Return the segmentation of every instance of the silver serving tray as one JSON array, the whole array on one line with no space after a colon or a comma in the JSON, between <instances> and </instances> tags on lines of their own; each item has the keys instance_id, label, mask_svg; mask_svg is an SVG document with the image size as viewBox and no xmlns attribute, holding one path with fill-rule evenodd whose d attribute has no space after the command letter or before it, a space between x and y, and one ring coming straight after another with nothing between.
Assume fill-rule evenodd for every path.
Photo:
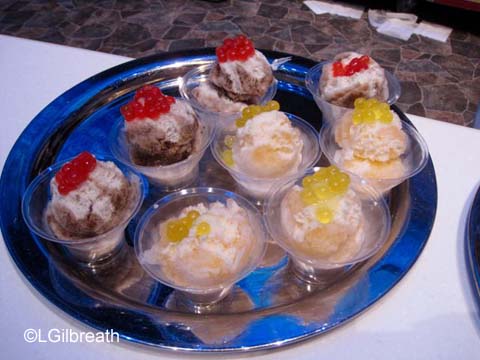
<instances>
[{"instance_id":1,"label":"silver serving tray","mask_svg":"<svg viewBox=\"0 0 480 360\"><path fill-rule=\"evenodd\" d=\"M230 296L200 316L182 306L173 290L155 281L138 264L130 241L138 217L131 222L126 232L127 245L121 254L109 263L93 268L77 265L64 251L62 247L39 238L29 231L21 217L20 202L27 185L39 172L53 163L70 157L83 150L110 156L106 138L111 126L120 116L119 107L128 101L134 90L145 83L155 83L173 95L177 95L178 78L193 67L213 60L213 48L199 51L166 54L135 60L105 71L79 84L57 98L36 117L17 141L7 160L0 181L0 195L9 206L0 208L1 226L6 245L16 264L29 282L46 298L62 310L83 323L101 330L114 329L125 340L165 349L204 352L246 351L281 347L329 331L359 315L384 295L406 274L421 252L428 238L434 221L437 199L435 172L431 160L422 172L393 190L388 198L392 216L392 232L384 247L372 258L340 277L327 279L322 286L307 285L294 277L284 251L272 244L261 267L237 284ZM279 83L276 99L281 103L283 110L300 116L319 129L323 117L304 85L304 76L314 62L294 56L292 61L283 65L275 72ZM217 165L208 150L200 165L200 175L194 186L210 186L238 190L228 173ZM147 207L164 194L151 188L139 216ZM288 55L264 51L270 61ZM402 120L408 121L404 114L394 107Z\"/></svg>"}]
</instances>

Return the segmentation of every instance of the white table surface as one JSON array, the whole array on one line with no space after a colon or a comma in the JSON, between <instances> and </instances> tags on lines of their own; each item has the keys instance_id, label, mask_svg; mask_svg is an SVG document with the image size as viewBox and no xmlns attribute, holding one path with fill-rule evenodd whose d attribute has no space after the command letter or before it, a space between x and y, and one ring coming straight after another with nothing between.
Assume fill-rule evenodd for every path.
<instances>
[{"instance_id":1,"label":"white table surface","mask_svg":"<svg viewBox=\"0 0 480 360\"><path fill-rule=\"evenodd\" d=\"M230 355L221 358L298 359L480 359L480 320L469 285L464 255L464 230L467 213L480 178L480 131L415 116L409 116L426 140L436 169L439 194L437 216L431 236L420 258L401 282L380 301L355 320L327 334L281 350L243 355ZM8 153L21 132L39 111L64 91L95 73L130 59L118 56L4 36L0 36L0 106L1 120L0 163L2 168ZM186 354L176 354L139 347L127 342L116 344L88 343L26 343L22 336L27 328L42 329L43 333L53 328L89 331L87 327L66 315L49 303L31 287L13 263L2 240L0 250L0 339L2 359L49 359L54 358L83 359L166 359L192 357Z\"/></svg>"}]
</instances>

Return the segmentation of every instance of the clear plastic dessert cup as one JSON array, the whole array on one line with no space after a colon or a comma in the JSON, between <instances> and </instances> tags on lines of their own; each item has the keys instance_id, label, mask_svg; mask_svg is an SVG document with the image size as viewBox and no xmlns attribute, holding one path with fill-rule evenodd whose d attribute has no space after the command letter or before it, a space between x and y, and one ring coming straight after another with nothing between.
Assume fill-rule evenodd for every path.
<instances>
[{"instance_id":1,"label":"clear plastic dessert cup","mask_svg":"<svg viewBox=\"0 0 480 360\"><path fill-rule=\"evenodd\" d=\"M80 263L87 265L95 265L103 262L120 252L121 248L125 245L124 236L125 229L130 221L138 212L142 204L145 194L146 184L141 175L116 161L108 158L97 157L98 160L114 162L122 172L130 183L133 193L130 195L131 199L118 223L112 228L106 232L93 237L72 239L68 238L59 238L51 229L46 219L46 212L47 206L51 198L50 186L50 182L57 172L67 161L50 166L35 178L28 187L23 197L22 204L22 213L25 221L30 230L40 237L52 242L63 245L69 254Z\"/></svg>"},{"instance_id":2,"label":"clear plastic dessert cup","mask_svg":"<svg viewBox=\"0 0 480 360\"><path fill-rule=\"evenodd\" d=\"M204 187L185 189L165 196L150 207L141 218L137 227L135 235L135 250L138 260L147 273L160 282L177 290L181 298L185 299L188 307L192 307L196 312L196 307L209 306L221 300L227 295L234 284L246 276L256 268L263 258L266 246L266 231L259 212L249 201L233 192L221 189ZM236 204L246 212L254 237L249 256L245 257L237 272L233 274L226 274L222 280L205 281L203 285L199 279L187 285L179 285L177 281L169 277L162 261L148 253L159 249L154 247L159 245L160 238L159 225L178 215L187 207L201 204L208 205L217 202L225 204L229 199L233 200ZM182 271L179 266L178 271Z\"/></svg>"},{"instance_id":3,"label":"clear plastic dessert cup","mask_svg":"<svg viewBox=\"0 0 480 360\"><path fill-rule=\"evenodd\" d=\"M265 206L264 217L268 231L273 240L279 244L289 255L292 262L294 272L301 279L309 283L318 283L327 282L330 277L336 278L342 274L347 273L354 265L366 260L375 254L383 245L389 236L391 225L391 219L388 207L384 199L378 196L377 192L364 181L357 177L351 177L350 188L357 194L360 204L363 219L362 234L358 251L348 256L344 260L335 262L301 250L293 239L289 231L282 223L282 203L285 197L295 185L302 186L302 179L306 176L314 174L316 170L311 168L297 177L291 178L284 182L276 184L272 189Z\"/></svg>"},{"instance_id":4,"label":"clear plastic dessert cup","mask_svg":"<svg viewBox=\"0 0 480 360\"><path fill-rule=\"evenodd\" d=\"M214 111L204 106L197 101L193 93L193 90L202 84L209 81L209 74L214 64L213 62L209 64L201 65L184 75L179 84L179 90L183 99L189 102L196 112L199 117L208 121L211 121L215 124L219 124L233 120L234 120L241 116L241 112L222 112ZM277 80L275 79L263 97L259 99L258 105L263 105L274 98L277 90Z\"/></svg>"},{"instance_id":5,"label":"clear plastic dessert cup","mask_svg":"<svg viewBox=\"0 0 480 360\"><path fill-rule=\"evenodd\" d=\"M297 128L301 132L301 136L303 141L302 160L297 170L283 177L267 178L254 177L226 164L222 156L222 152L227 149L224 140L226 136L234 136L237 130L234 121L227 122L218 127L213 141L211 147L212 153L217 162L229 172L245 194L254 199L260 201L264 200L267 196L273 184L284 178L288 178L304 171L308 168L315 166L321 156L320 147L318 141L318 133L314 127L304 120L297 116L289 113L284 113L289 119L293 127Z\"/></svg>"},{"instance_id":6,"label":"clear plastic dessert cup","mask_svg":"<svg viewBox=\"0 0 480 360\"><path fill-rule=\"evenodd\" d=\"M122 119L114 123L109 135L109 147L113 154L119 161L145 175L152 185L165 191L172 191L187 187L195 181L198 175L200 161L211 142L214 136L215 128L211 122L203 120L199 118L199 130L197 134L199 143L195 144L195 151L187 158L183 160L169 165L147 166L138 165L134 163L130 154L129 145L126 136L126 132L124 120Z\"/></svg>"},{"instance_id":7,"label":"clear plastic dessert cup","mask_svg":"<svg viewBox=\"0 0 480 360\"><path fill-rule=\"evenodd\" d=\"M322 70L325 65L331 63L328 61L324 61L311 68L306 74L305 81L306 86L312 95L317 105L322 112L323 118L326 122L333 123L344 115L349 109L349 108L336 105L329 102L324 99L321 93L320 85L320 81L322 74ZM388 99L385 101L390 105L394 104L397 101L401 94L401 87L397 78L389 72L385 70L385 76L387 81L389 94Z\"/></svg>"},{"instance_id":8,"label":"clear plastic dessert cup","mask_svg":"<svg viewBox=\"0 0 480 360\"><path fill-rule=\"evenodd\" d=\"M407 151L399 158L405 166L406 170L401 177L381 178L365 178L372 187L382 195L409 178L414 176L424 169L428 161L428 148L424 139L414 127L406 122L402 121L402 130L406 133L408 140ZM335 139L335 125L324 123L320 131L319 137L320 145L324 154L331 164L335 165L343 171L361 177L363 175L354 173L344 166L341 154L341 148L337 143Z\"/></svg>"}]
</instances>

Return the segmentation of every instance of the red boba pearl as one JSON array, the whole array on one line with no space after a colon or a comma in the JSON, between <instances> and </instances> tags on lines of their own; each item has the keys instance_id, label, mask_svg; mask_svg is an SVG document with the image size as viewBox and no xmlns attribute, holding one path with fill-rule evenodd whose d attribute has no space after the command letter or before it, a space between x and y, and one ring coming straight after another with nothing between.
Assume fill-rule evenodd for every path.
<instances>
[{"instance_id":1,"label":"red boba pearl","mask_svg":"<svg viewBox=\"0 0 480 360\"><path fill-rule=\"evenodd\" d=\"M332 64L332 68L334 77L343 76L344 76L345 72L345 70L341 62L335 62Z\"/></svg>"},{"instance_id":2,"label":"red boba pearl","mask_svg":"<svg viewBox=\"0 0 480 360\"><path fill-rule=\"evenodd\" d=\"M148 118L154 119L159 116L160 113L157 108L153 105L151 106L149 106L146 110L146 114Z\"/></svg>"},{"instance_id":3,"label":"red boba pearl","mask_svg":"<svg viewBox=\"0 0 480 360\"><path fill-rule=\"evenodd\" d=\"M244 35L241 34L236 37L236 41L240 44L242 44L246 45L250 42L248 38Z\"/></svg>"},{"instance_id":4,"label":"red boba pearl","mask_svg":"<svg viewBox=\"0 0 480 360\"><path fill-rule=\"evenodd\" d=\"M160 111L161 114L165 114L169 112L170 110L170 106L169 104L165 102L161 102L158 107Z\"/></svg>"},{"instance_id":5,"label":"red boba pearl","mask_svg":"<svg viewBox=\"0 0 480 360\"><path fill-rule=\"evenodd\" d=\"M146 111L145 107L141 106L135 109L135 117L139 119L141 119L145 118L146 113L145 109Z\"/></svg>"},{"instance_id":6,"label":"red boba pearl","mask_svg":"<svg viewBox=\"0 0 480 360\"><path fill-rule=\"evenodd\" d=\"M160 89L155 86L151 85L145 85L136 91L134 98L136 100L137 100L143 97L151 96L156 97L160 95L161 93Z\"/></svg>"},{"instance_id":7,"label":"red boba pearl","mask_svg":"<svg viewBox=\"0 0 480 360\"><path fill-rule=\"evenodd\" d=\"M223 47L219 47L217 48L216 49L216 54L217 58L220 63L226 62L228 60L227 55Z\"/></svg>"},{"instance_id":8,"label":"red boba pearl","mask_svg":"<svg viewBox=\"0 0 480 360\"><path fill-rule=\"evenodd\" d=\"M252 43L251 43L245 46L245 47L248 57L246 58L248 58L255 55L255 49Z\"/></svg>"},{"instance_id":9,"label":"red boba pearl","mask_svg":"<svg viewBox=\"0 0 480 360\"><path fill-rule=\"evenodd\" d=\"M82 183L88 179L89 175L95 168L97 163L95 157L87 151L85 151L69 162L62 166L62 168L56 173L55 178L58 185L57 189L61 195L66 195L70 192L78 188Z\"/></svg>"},{"instance_id":10,"label":"red boba pearl","mask_svg":"<svg viewBox=\"0 0 480 360\"><path fill-rule=\"evenodd\" d=\"M246 49L244 48L240 48L242 49L238 50L238 59L241 61L246 61L248 59L249 55Z\"/></svg>"},{"instance_id":11,"label":"red boba pearl","mask_svg":"<svg viewBox=\"0 0 480 360\"><path fill-rule=\"evenodd\" d=\"M216 53L217 59L219 63L223 63L227 61L246 61L247 59L255 54L255 49L252 42L244 35L239 35L234 38L228 38L223 41L223 45L216 48Z\"/></svg>"},{"instance_id":12,"label":"red boba pearl","mask_svg":"<svg viewBox=\"0 0 480 360\"><path fill-rule=\"evenodd\" d=\"M355 70L351 67L347 67L345 71L345 75L344 73L345 76L350 76L354 74L355 72Z\"/></svg>"},{"instance_id":13,"label":"red boba pearl","mask_svg":"<svg viewBox=\"0 0 480 360\"><path fill-rule=\"evenodd\" d=\"M120 111L127 122L146 118L155 119L160 115L169 112L171 104L175 103L175 98L169 96L165 96L158 87L151 85L146 85L137 90L132 101L120 108Z\"/></svg>"},{"instance_id":14,"label":"red boba pearl","mask_svg":"<svg viewBox=\"0 0 480 360\"><path fill-rule=\"evenodd\" d=\"M128 103L120 108L120 111L123 116L127 122L133 121L135 118L135 113L134 111Z\"/></svg>"},{"instance_id":15,"label":"red boba pearl","mask_svg":"<svg viewBox=\"0 0 480 360\"><path fill-rule=\"evenodd\" d=\"M369 56L365 55L364 55L360 57L359 60L362 64L366 64L368 65L370 60Z\"/></svg>"},{"instance_id":16,"label":"red boba pearl","mask_svg":"<svg viewBox=\"0 0 480 360\"><path fill-rule=\"evenodd\" d=\"M230 38L226 38L223 42L223 44L227 49L233 47L234 47L235 43L234 39Z\"/></svg>"},{"instance_id":17,"label":"red boba pearl","mask_svg":"<svg viewBox=\"0 0 480 360\"><path fill-rule=\"evenodd\" d=\"M227 53L227 57L229 61L233 61L237 60L237 55L238 57L237 51L234 49L229 49Z\"/></svg>"},{"instance_id":18,"label":"red boba pearl","mask_svg":"<svg viewBox=\"0 0 480 360\"><path fill-rule=\"evenodd\" d=\"M336 76L351 76L356 73L366 69L368 69L368 64L370 60L369 56L364 55L360 57L354 58L344 67L341 62L337 62L333 63L333 74L336 78Z\"/></svg>"}]
</instances>

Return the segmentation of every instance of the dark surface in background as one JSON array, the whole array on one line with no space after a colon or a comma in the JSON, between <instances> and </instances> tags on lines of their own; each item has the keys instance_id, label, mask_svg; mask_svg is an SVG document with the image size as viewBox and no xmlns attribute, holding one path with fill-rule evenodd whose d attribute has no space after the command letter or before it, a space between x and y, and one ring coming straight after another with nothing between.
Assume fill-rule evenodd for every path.
<instances>
[{"instance_id":1,"label":"dark surface in background","mask_svg":"<svg viewBox=\"0 0 480 360\"><path fill-rule=\"evenodd\" d=\"M446 44L414 35L406 42L379 34L369 25L366 14L359 20L327 15L315 15L299 0L228 0L216 3L198 0L140 0L130 1L110 0L88 1L84 0L28 1L0 0L0 33L21 37L133 57L139 57L169 51L216 46L227 36L237 33L244 33L253 39L257 47L285 52L317 60L330 59L339 52L353 50L371 55L384 67L395 74L401 81L403 92L398 104L403 111L468 126L472 125L480 98L480 37L471 31L480 29L477 13L470 14L460 10L421 1L416 11L421 19L443 23L455 29ZM395 1L351 1L351 3L361 3L367 7L394 7Z\"/></svg>"}]
</instances>

